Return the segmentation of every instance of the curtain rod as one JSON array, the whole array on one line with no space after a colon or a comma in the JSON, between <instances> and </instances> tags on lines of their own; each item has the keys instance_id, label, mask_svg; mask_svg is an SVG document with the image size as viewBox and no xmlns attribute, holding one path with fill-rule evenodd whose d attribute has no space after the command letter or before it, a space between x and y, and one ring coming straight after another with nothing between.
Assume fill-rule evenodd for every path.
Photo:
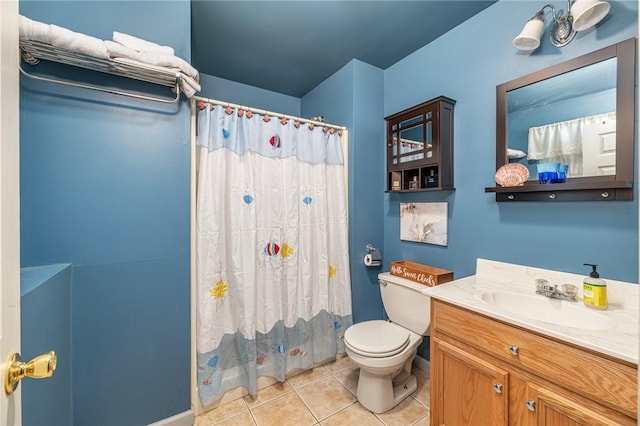
<instances>
[{"instance_id":1,"label":"curtain rod","mask_svg":"<svg viewBox=\"0 0 640 426\"><path fill-rule=\"evenodd\" d=\"M252 111L254 113L289 119L312 124L323 127L328 127L343 130L347 130L347 126L342 126L334 125L323 122L298 117L276 112L269 111L251 107L241 105L198 96L193 96L192 99L215 104L222 106L228 106L234 108Z\"/></svg>"}]
</instances>

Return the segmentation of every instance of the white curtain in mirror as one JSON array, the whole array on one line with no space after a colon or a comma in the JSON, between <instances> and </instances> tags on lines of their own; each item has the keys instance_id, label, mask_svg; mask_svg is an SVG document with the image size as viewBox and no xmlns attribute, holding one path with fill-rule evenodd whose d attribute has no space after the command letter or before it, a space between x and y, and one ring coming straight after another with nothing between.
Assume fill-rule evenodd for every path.
<instances>
[{"instance_id":1,"label":"white curtain in mirror","mask_svg":"<svg viewBox=\"0 0 640 426\"><path fill-rule=\"evenodd\" d=\"M560 162L569 165L568 176L573 177L583 176L583 154L585 150L583 136L587 127L597 124L610 124L615 128L616 112L609 113L601 114L530 128L528 135L528 152L527 159L542 162ZM615 130L612 137L615 138Z\"/></svg>"}]
</instances>

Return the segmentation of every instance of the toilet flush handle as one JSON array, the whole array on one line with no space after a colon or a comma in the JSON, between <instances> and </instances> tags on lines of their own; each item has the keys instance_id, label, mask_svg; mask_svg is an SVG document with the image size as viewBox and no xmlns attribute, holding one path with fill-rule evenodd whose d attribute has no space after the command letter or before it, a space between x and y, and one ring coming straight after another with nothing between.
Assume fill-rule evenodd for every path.
<instances>
[{"instance_id":1,"label":"toilet flush handle","mask_svg":"<svg viewBox=\"0 0 640 426\"><path fill-rule=\"evenodd\" d=\"M379 281L379 284L386 287L388 283L385 281L381 279L377 280Z\"/></svg>"}]
</instances>

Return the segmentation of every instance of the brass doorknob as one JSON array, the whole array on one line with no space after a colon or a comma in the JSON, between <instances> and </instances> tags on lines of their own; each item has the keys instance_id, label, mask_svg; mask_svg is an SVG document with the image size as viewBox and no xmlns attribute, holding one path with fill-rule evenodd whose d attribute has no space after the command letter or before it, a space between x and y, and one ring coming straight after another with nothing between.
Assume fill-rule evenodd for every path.
<instances>
[{"instance_id":1,"label":"brass doorknob","mask_svg":"<svg viewBox=\"0 0 640 426\"><path fill-rule=\"evenodd\" d=\"M57 359L55 351L51 351L40 355L27 362L22 362L18 353L12 354L7 360L5 372L5 392L8 395L14 392L18 385L20 380L25 377L38 378L47 378L53 375L56 367Z\"/></svg>"}]
</instances>

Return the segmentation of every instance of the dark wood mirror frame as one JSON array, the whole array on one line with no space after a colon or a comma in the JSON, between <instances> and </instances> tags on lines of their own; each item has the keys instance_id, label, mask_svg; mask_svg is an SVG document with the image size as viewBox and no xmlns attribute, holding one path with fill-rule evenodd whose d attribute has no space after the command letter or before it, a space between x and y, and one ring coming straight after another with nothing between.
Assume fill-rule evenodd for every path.
<instances>
[{"instance_id":1,"label":"dark wood mirror frame","mask_svg":"<svg viewBox=\"0 0 640 426\"><path fill-rule=\"evenodd\" d=\"M590 200L594 201L633 200L635 125L635 85L636 39L633 38L530 74L500 85L496 87L497 102L496 129L496 171L508 162L507 155L507 92L611 58L617 58L616 107L616 175L569 178L563 183L541 184L536 180L531 180L519 187L485 187L485 192L496 192L496 201L571 201Z\"/></svg>"}]
</instances>

